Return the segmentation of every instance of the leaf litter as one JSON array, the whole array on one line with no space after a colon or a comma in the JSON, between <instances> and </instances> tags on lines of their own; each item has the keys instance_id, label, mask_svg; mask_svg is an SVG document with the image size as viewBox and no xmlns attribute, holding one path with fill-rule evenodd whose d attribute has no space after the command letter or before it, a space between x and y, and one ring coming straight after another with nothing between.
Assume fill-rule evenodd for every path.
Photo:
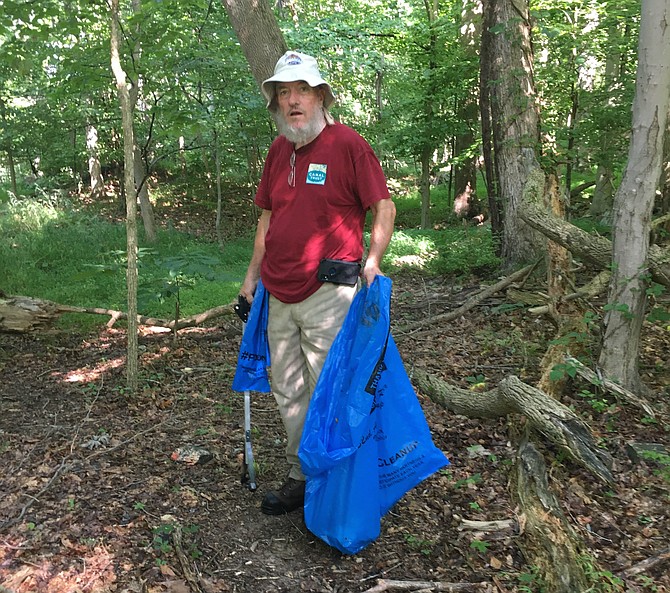
<instances>
[{"instance_id":1,"label":"leaf litter","mask_svg":"<svg viewBox=\"0 0 670 593\"><path fill-rule=\"evenodd\" d=\"M240 340L239 323L225 317L210 326L182 331L175 345L168 336L147 334L141 337L143 381L139 395L127 396L124 375L125 337L122 329L105 329L98 335L81 336L54 331L29 336L0 334L0 454L0 585L13 593L108 592L364 592L382 578L418 582L488 583L491 591L540 591L522 554L523 520L512 505L508 483L515 456L505 420L477 420L454 415L418 393L436 443L453 462L408 493L383 519L381 537L355 556L341 555L308 532L300 512L278 517L263 516L259 508L262 495L284 479L284 435L273 399L267 394L252 394L252 434L259 486L253 493L241 484L243 449L243 397L230 390ZM631 440L668 444L668 419L646 424L626 403L598 413L575 389L565 400L587 420L615 460L616 487L604 488L558 452L546 449L551 481L566 511L602 570L619 576L668 547L670 495L667 467L628 456L627 445ZM492 387L509 372L532 384L552 327L519 311L493 314L493 300L483 303L468 316L435 329L428 336L394 335L411 376L413 366L426 368L461 388ZM417 283L412 275L394 277L394 325L426 312L423 288L430 287L430 313L438 314L460 298L444 278ZM668 398L668 332L646 331L641 367L660 409ZM667 560L625 579L627 591L670 591ZM196 446L212 455L206 463L179 463L172 455ZM493 531L464 528L464 522L507 522L508 527ZM165 516L177 523L181 534L179 547L176 543ZM463 295L472 293L474 278Z\"/></svg>"}]
</instances>

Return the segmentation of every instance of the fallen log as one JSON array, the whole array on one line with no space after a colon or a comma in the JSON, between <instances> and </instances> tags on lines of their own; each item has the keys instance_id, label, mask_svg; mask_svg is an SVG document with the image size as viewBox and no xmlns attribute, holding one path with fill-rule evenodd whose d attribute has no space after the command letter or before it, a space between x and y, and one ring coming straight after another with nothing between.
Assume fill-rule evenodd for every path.
<instances>
[{"instance_id":1,"label":"fallen log","mask_svg":"<svg viewBox=\"0 0 670 593\"><path fill-rule=\"evenodd\" d=\"M543 577L545 590L554 592L567 593L583 592L593 590L583 566L574 559L586 557L587 551L586 547L567 519L556 496L549 484L546 466L543 456L529 440L527 431L519 443L517 468L511 477L520 512L524 515L524 537L520 545L526 559L538 568Z\"/></svg>"},{"instance_id":2,"label":"fallen log","mask_svg":"<svg viewBox=\"0 0 670 593\"><path fill-rule=\"evenodd\" d=\"M563 219L548 212L537 204L530 200L525 200L523 208L519 209L519 215L523 221L549 239L567 248L576 256L596 266L600 269L608 269L612 263L612 242L605 237L589 233ZM670 287L670 250L661 248L656 245L650 245L648 256L649 269L653 280L666 287Z\"/></svg>"},{"instance_id":3,"label":"fallen log","mask_svg":"<svg viewBox=\"0 0 670 593\"><path fill-rule=\"evenodd\" d=\"M0 296L0 332L15 333L26 333L51 326L63 313L80 313L110 316L107 327L111 327L120 319L127 319L127 313L111 309L92 307L80 307L61 304L46 300L23 296ZM138 324L167 328L175 331L189 327L194 327L212 319L232 314L234 303L218 306L197 314L175 320L171 320L137 315Z\"/></svg>"},{"instance_id":4,"label":"fallen log","mask_svg":"<svg viewBox=\"0 0 670 593\"><path fill-rule=\"evenodd\" d=\"M0 300L0 330L6 332L13 332L24 333L49 326L63 311L61 306L53 302L22 296L3 296Z\"/></svg>"},{"instance_id":5,"label":"fallen log","mask_svg":"<svg viewBox=\"0 0 670 593\"><path fill-rule=\"evenodd\" d=\"M655 555L640 562L624 570L620 575L628 579L639 574L649 571L652 568L660 564L670 561L670 547L663 550Z\"/></svg>"}]
</instances>

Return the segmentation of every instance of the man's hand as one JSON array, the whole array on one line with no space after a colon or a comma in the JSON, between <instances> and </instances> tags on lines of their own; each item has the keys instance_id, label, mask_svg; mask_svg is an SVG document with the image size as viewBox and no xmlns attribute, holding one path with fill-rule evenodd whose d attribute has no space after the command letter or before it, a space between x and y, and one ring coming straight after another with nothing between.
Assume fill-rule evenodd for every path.
<instances>
[{"instance_id":1,"label":"man's hand","mask_svg":"<svg viewBox=\"0 0 670 593\"><path fill-rule=\"evenodd\" d=\"M368 260L366 262L361 275L364 282L367 287L371 286L374 280L377 275L383 275L379 267L375 262L371 262Z\"/></svg>"},{"instance_id":2,"label":"man's hand","mask_svg":"<svg viewBox=\"0 0 670 593\"><path fill-rule=\"evenodd\" d=\"M239 293L240 296L244 297L250 305L253 301L253 300L257 284L258 284L258 278L246 278L241 287Z\"/></svg>"}]
</instances>

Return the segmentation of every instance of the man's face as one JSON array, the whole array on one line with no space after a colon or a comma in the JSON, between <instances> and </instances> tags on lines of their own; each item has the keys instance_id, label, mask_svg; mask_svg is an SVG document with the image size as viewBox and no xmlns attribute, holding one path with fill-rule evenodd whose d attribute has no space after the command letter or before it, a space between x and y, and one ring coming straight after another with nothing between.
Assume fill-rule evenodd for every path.
<instances>
[{"instance_id":1,"label":"man's face","mask_svg":"<svg viewBox=\"0 0 670 593\"><path fill-rule=\"evenodd\" d=\"M312 87L304 81L295 81L297 82L277 83L276 91L278 106L278 113L283 119L285 124L291 129L296 132L303 130L316 123L321 123L324 94L321 89Z\"/></svg>"}]
</instances>

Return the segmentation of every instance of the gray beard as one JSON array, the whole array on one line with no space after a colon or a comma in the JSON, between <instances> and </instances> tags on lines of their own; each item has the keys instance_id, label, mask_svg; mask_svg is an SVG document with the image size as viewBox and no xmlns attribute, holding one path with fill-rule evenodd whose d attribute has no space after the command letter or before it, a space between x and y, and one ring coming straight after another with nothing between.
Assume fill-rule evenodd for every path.
<instances>
[{"instance_id":1,"label":"gray beard","mask_svg":"<svg viewBox=\"0 0 670 593\"><path fill-rule=\"evenodd\" d=\"M287 138L288 141L300 145L307 144L316 138L322 130L323 122L317 117L312 118L305 127L297 128L286 123L281 114L275 113L274 117L279 133Z\"/></svg>"}]
</instances>

